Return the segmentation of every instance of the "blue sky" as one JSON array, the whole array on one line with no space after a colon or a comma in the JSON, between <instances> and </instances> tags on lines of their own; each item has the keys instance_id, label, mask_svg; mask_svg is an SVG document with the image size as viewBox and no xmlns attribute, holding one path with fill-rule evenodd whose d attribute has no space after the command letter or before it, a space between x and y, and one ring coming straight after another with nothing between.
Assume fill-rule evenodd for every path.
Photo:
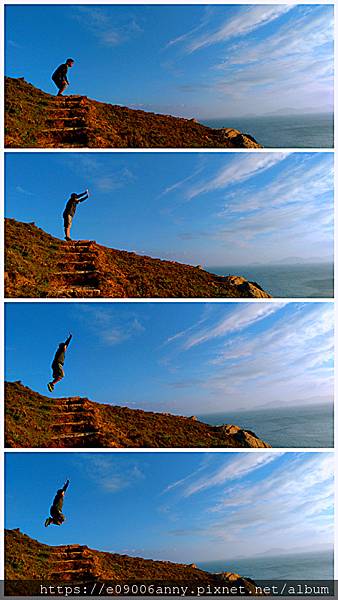
<instances>
[{"instance_id":1,"label":"blue sky","mask_svg":"<svg viewBox=\"0 0 338 600\"><path fill-rule=\"evenodd\" d=\"M56 386L54 396L86 396L95 401L187 415L246 410L263 407L302 406L333 401L333 303L287 303L281 302L227 303L6 303L6 380L19 380L40 393L48 395L46 384L50 377L50 366L57 346L71 331L74 335L66 357L64 380Z\"/></svg>"},{"instance_id":2,"label":"blue sky","mask_svg":"<svg viewBox=\"0 0 338 600\"><path fill-rule=\"evenodd\" d=\"M40 541L51 545L74 543L84 544L96 549L156 559L190 562L225 559L269 553L275 555L280 553L327 549L333 545L333 453L286 453L258 452L236 453L89 453L15 453L6 454L6 527L19 529ZM68 477L71 481L64 503L64 513L67 519L64 526L44 528L43 524L56 491Z\"/></svg>"},{"instance_id":3,"label":"blue sky","mask_svg":"<svg viewBox=\"0 0 338 600\"><path fill-rule=\"evenodd\" d=\"M99 100L147 110L200 118L265 114L271 112L328 112L333 108L333 5L306 5L274 4L268 5L137 6L133 5L6 6L6 74L13 77L22 77L47 92L55 92L50 76L54 69L69 56L76 60L70 76L72 93L84 94Z\"/></svg>"},{"instance_id":4,"label":"blue sky","mask_svg":"<svg viewBox=\"0 0 338 600\"><path fill-rule=\"evenodd\" d=\"M88 201L80 206L73 223L72 234L75 239L93 239L107 246L205 266L249 265L259 262L264 264L299 259L309 261L332 262L333 250L333 153L259 153L65 153L9 153L6 157L6 216L27 222L33 222L55 236L63 237L62 211L71 193L89 188L91 195Z\"/></svg>"}]
</instances>

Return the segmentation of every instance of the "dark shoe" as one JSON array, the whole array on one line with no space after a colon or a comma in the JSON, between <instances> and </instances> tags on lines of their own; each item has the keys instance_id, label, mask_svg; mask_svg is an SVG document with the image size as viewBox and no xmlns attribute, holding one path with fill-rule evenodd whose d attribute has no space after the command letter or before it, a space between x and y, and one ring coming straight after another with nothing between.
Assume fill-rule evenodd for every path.
<instances>
[{"instance_id":1,"label":"dark shoe","mask_svg":"<svg viewBox=\"0 0 338 600\"><path fill-rule=\"evenodd\" d=\"M67 241L71 241L71 238L66 236L65 237L64 239Z\"/></svg>"},{"instance_id":2,"label":"dark shoe","mask_svg":"<svg viewBox=\"0 0 338 600\"><path fill-rule=\"evenodd\" d=\"M52 520L49 516L45 521L45 527L47 527L51 524Z\"/></svg>"},{"instance_id":3,"label":"dark shoe","mask_svg":"<svg viewBox=\"0 0 338 600\"><path fill-rule=\"evenodd\" d=\"M47 384L47 389L48 387L49 392L53 392L54 388L54 384L51 382Z\"/></svg>"}]
</instances>

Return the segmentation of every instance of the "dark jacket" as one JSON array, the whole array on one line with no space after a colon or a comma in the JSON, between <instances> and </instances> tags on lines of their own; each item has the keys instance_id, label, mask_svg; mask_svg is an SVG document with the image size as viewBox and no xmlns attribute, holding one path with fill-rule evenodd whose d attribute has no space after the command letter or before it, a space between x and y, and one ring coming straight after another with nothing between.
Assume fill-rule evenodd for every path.
<instances>
[{"instance_id":1,"label":"dark jacket","mask_svg":"<svg viewBox=\"0 0 338 600\"><path fill-rule=\"evenodd\" d=\"M53 367L55 364L59 364L64 365L65 357L65 352L71 340L72 336L70 333L70 335L66 341L60 344L59 345L54 357L52 364Z\"/></svg>"},{"instance_id":2,"label":"dark jacket","mask_svg":"<svg viewBox=\"0 0 338 600\"><path fill-rule=\"evenodd\" d=\"M74 216L76 211L77 205L81 202L82 202L88 198L88 194L85 192L81 194L76 194L68 200L65 208L63 214L63 218L67 217L69 214L72 218Z\"/></svg>"},{"instance_id":3,"label":"dark jacket","mask_svg":"<svg viewBox=\"0 0 338 600\"><path fill-rule=\"evenodd\" d=\"M62 512L63 505L64 499L64 493L65 493L67 489L69 484L69 480L67 480L67 481L63 487L64 488L59 489L56 494L51 508L56 510L60 512Z\"/></svg>"},{"instance_id":4,"label":"dark jacket","mask_svg":"<svg viewBox=\"0 0 338 600\"><path fill-rule=\"evenodd\" d=\"M67 77L68 67L67 63L64 63L59 66L55 71L52 76L52 80L54 81L61 82L65 81L69 84Z\"/></svg>"}]
</instances>

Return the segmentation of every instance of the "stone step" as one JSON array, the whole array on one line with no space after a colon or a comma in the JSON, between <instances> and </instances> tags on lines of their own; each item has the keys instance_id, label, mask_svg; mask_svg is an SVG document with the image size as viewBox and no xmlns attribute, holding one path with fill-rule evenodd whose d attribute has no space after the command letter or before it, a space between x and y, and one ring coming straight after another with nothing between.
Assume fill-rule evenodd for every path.
<instances>
[{"instance_id":1,"label":"stone step","mask_svg":"<svg viewBox=\"0 0 338 600\"><path fill-rule=\"evenodd\" d=\"M56 403L57 405L64 404L76 405L80 404L83 405L85 401L85 399L80 397L74 397L74 401L72 398L61 398L57 399Z\"/></svg>"},{"instance_id":2,"label":"stone step","mask_svg":"<svg viewBox=\"0 0 338 600\"><path fill-rule=\"evenodd\" d=\"M69 426L77 426L88 425L88 421L84 420L83 421L79 421L63 422L54 423L51 425L53 429L54 428Z\"/></svg>"},{"instance_id":3,"label":"stone step","mask_svg":"<svg viewBox=\"0 0 338 600\"><path fill-rule=\"evenodd\" d=\"M70 132L77 132L82 131L80 132L85 132L90 129L88 128L90 127L65 127L61 129L57 128L53 128L41 130L41 133L47 133L47 134L55 132L59 133Z\"/></svg>"},{"instance_id":4,"label":"stone step","mask_svg":"<svg viewBox=\"0 0 338 600\"><path fill-rule=\"evenodd\" d=\"M71 274L86 273L91 274L95 271L97 271L96 265L90 264L92 265L84 265L80 263L76 266L74 266L71 270L71 264L70 266L68 262L67 263L63 265L69 270L65 271L62 271L63 274ZM61 272L56 272L57 275Z\"/></svg>"},{"instance_id":5,"label":"stone step","mask_svg":"<svg viewBox=\"0 0 338 600\"><path fill-rule=\"evenodd\" d=\"M91 564L91 560L89 556L84 556L84 551L82 550L79 552L74 552L74 551L59 553L56 556L56 562L59 566L60 563L69 563L71 564L78 563L82 566L87 566ZM75 556L70 556L73 555Z\"/></svg>"},{"instance_id":6,"label":"stone step","mask_svg":"<svg viewBox=\"0 0 338 600\"><path fill-rule=\"evenodd\" d=\"M89 250L85 248L81 251L72 251L72 249L64 252L58 259L57 266L61 265L65 266L65 264L90 264L95 265L95 261L97 257L97 253L93 251Z\"/></svg>"},{"instance_id":7,"label":"stone step","mask_svg":"<svg viewBox=\"0 0 338 600\"><path fill-rule=\"evenodd\" d=\"M62 149L77 148L77 149L85 147L87 148L87 143L85 142L72 145L71 145L67 142L63 142L59 140L55 142L48 141L48 146L44 146L47 148L58 148Z\"/></svg>"},{"instance_id":8,"label":"stone step","mask_svg":"<svg viewBox=\"0 0 338 600\"><path fill-rule=\"evenodd\" d=\"M65 434L61 434L58 436L52 436L51 439L61 439L72 438L89 437L95 435L95 436L98 435L98 431L93 431L89 432L79 433Z\"/></svg>"},{"instance_id":9,"label":"stone step","mask_svg":"<svg viewBox=\"0 0 338 600\"><path fill-rule=\"evenodd\" d=\"M69 242L63 244L67 247L69 247L73 244L79 246L84 245L88 245L93 244L96 242L93 240L72 240Z\"/></svg>"},{"instance_id":10,"label":"stone step","mask_svg":"<svg viewBox=\"0 0 338 600\"><path fill-rule=\"evenodd\" d=\"M91 287L96 287L98 283L98 271L63 271L54 273L53 274L53 280L59 279L61 284L61 279L66 279L68 284L72 282L76 287L79 285L87 285Z\"/></svg>"},{"instance_id":11,"label":"stone step","mask_svg":"<svg viewBox=\"0 0 338 600\"><path fill-rule=\"evenodd\" d=\"M60 116L56 116L54 113L53 116L47 118L47 121L62 120L66 120L72 122L73 122L83 118L81 117L83 116L76 114L74 116L70 116L68 115L64 117ZM64 110L63 108L62 110Z\"/></svg>"},{"instance_id":12,"label":"stone step","mask_svg":"<svg viewBox=\"0 0 338 600\"><path fill-rule=\"evenodd\" d=\"M59 276L59 282L55 277L54 281L54 285L58 284L62 285L65 293L69 296L69 291L67 294L67 288L77 288L78 293L83 291L85 289L98 289L98 280L95 272L88 271L81 273L75 271L70 274ZM93 274L93 277L90 276Z\"/></svg>"},{"instance_id":13,"label":"stone step","mask_svg":"<svg viewBox=\"0 0 338 600\"><path fill-rule=\"evenodd\" d=\"M86 104L77 103L77 105L68 105L64 104L50 106L46 107L46 112L49 113L53 114L63 112L67 114L71 111L72 111L77 114L88 114L89 110L89 108Z\"/></svg>"},{"instance_id":14,"label":"stone step","mask_svg":"<svg viewBox=\"0 0 338 600\"><path fill-rule=\"evenodd\" d=\"M82 286L76 287L72 286L72 288L59 288L57 295L53 295L52 297L62 297L66 294L66 297L97 297L101 295L101 290L97 288L93 288L88 286Z\"/></svg>"},{"instance_id":15,"label":"stone step","mask_svg":"<svg viewBox=\"0 0 338 600\"><path fill-rule=\"evenodd\" d=\"M82 410L82 405L79 406L80 410L68 411L68 406L66 411L61 407L58 408L57 414L61 414L59 413L61 412L62 417L70 418L74 416L79 418L84 417L91 418L94 414L94 410L90 409Z\"/></svg>"},{"instance_id":16,"label":"stone step","mask_svg":"<svg viewBox=\"0 0 338 600\"><path fill-rule=\"evenodd\" d=\"M66 276L70 275L71 276L75 274L88 274L88 273L92 274L93 272L94 271L82 270L75 270L73 271L67 271L55 272L54 275L62 276Z\"/></svg>"},{"instance_id":17,"label":"stone step","mask_svg":"<svg viewBox=\"0 0 338 600\"><path fill-rule=\"evenodd\" d=\"M86 266L84 265L91 266L95 266L95 264L93 260L67 260L67 266L73 265L76 266L74 265ZM64 261L61 261L57 263L57 266L65 265Z\"/></svg>"},{"instance_id":18,"label":"stone step","mask_svg":"<svg viewBox=\"0 0 338 600\"><path fill-rule=\"evenodd\" d=\"M75 410L70 411L68 410L74 406L71 405L67 406L67 411L64 411L62 407L63 406L59 406L57 412L59 415L61 410L62 416L68 415L66 414L72 415L76 415L83 414L83 405L81 404L75 404L74 407Z\"/></svg>"},{"instance_id":19,"label":"stone step","mask_svg":"<svg viewBox=\"0 0 338 600\"><path fill-rule=\"evenodd\" d=\"M76 241L72 240L63 242L63 246L61 248L61 252L65 255L72 256L77 254L82 255L96 256L97 252L96 248L91 244L81 245L76 243Z\"/></svg>"},{"instance_id":20,"label":"stone step","mask_svg":"<svg viewBox=\"0 0 338 600\"><path fill-rule=\"evenodd\" d=\"M57 553L62 552L83 552L86 550L88 550L88 546L86 546L83 544L60 544L60 546L56 546L52 547L52 551Z\"/></svg>"},{"instance_id":21,"label":"stone step","mask_svg":"<svg viewBox=\"0 0 338 600\"><path fill-rule=\"evenodd\" d=\"M82 559L82 557L88 560L88 557L83 557L83 553L89 549L85 546L77 544L71 544L69 545L65 545L57 546L52 548L52 552L53 558L57 559L59 557L65 556L71 560L70 555L75 555L76 560Z\"/></svg>"},{"instance_id":22,"label":"stone step","mask_svg":"<svg viewBox=\"0 0 338 600\"><path fill-rule=\"evenodd\" d=\"M85 576L89 577L93 576L93 573L89 570L85 568L84 569L78 570L77 569L71 570L64 570L57 572L52 572L51 575L52 578L56 578L64 575L77 575L81 577Z\"/></svg>"},{"instance_id":23,"label":"stone step","mask_svg":"<svg viewBox=\"0 0 338 600\"><path fill-rule=\"evenodd\" d=\"M70 95L63 96L63 98L65 101L78 100L86 100L89 98L83 95L77 94L68 94Z\"/></svg>"},{"instance_id":24,"label":"stone step","mask_svg":"<svg viewBox=\"0 0 338 600\"><path fill-rule=\"evenodd\" d=\"M55 117L49 120L52 128L64 131L71 127L76 129L80 128L82 129L87 126L85 120L81 117L73 117L69 118L61 117Z\"/></svg>"}]
</instances>

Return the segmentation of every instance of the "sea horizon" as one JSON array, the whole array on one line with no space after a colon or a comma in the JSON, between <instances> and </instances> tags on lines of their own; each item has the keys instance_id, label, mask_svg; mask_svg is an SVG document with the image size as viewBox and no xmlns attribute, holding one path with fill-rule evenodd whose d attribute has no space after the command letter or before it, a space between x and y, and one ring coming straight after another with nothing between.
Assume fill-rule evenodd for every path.
<instances>
[{"instance_id":1,"label":"sea horizon","mask_svg":"<svg viewBox=\"0 0 338 600\"><path fill-rule=\"evenodd\" d=\"M276 408L264 407L251 410L233 411L202 414L196 415L200 420L210 425L218 426L224 424L231 424L253 432L264 441L274 447L325 448L330 448L334 446L334 403L326 402L324 403L315 403L308 406L285 406Z\"/></svg>"},{"instance_id":2,"label":"sea horizon","mask_svg":"<svg viewBox=\"0 0 338 600\"><path fill-rule=\"evenodd\" d=\"M291 553L284 553L272 555L268 553L254 557L246 557L230 559L223 559L211 561L196 562L197 566L202 569L214 573L226 571L237 572L243 577L248 577L258 581L263 580L332 580L334 576L334 570L333 566L334 556L334 550L329 549L325 550Z\"/></svg>"},{"instance_id":3,"label":"sea horizon","mask_svg":"<svg viewBox=\"0 0 338 600\"><path fill-rule=\"evenodd\" d=\"M206 266L205 269L209 272L219 275L225 276L230 275L238 275L256 283L274 297L299 298L332 298L334 294L334 262L309 262L301 263L279 264L255 264L246 266L242 265Z\"/></svg>"},{"instance_id":4,"label":"sea horizon","mask_svg":"<svg viewBox=\"0 0 338 600\"><path fill-rule=\"evenodd\" d=\"M258 143L267 148L333 148L334 144L333 113L323 112L317 113L309 113L289 115L276 115L241 117L229 117L208 119L204 119L199 122L212 128L216 128L228 127L237 129L243 133L251 135Z\"/></svg>"}]
</instances>

